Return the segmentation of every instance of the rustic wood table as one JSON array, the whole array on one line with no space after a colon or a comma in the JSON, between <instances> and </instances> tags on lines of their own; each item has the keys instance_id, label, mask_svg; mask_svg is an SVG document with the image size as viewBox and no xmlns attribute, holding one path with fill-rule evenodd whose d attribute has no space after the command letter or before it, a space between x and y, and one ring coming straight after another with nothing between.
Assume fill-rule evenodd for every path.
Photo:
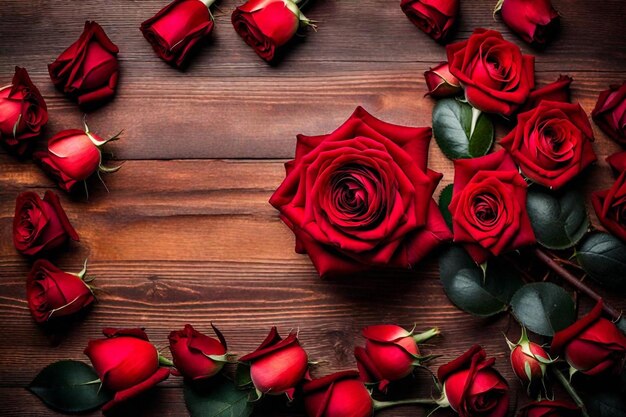
<instances>
[{"instance_id":1,"label":"rustic wood table","mask_svg":"<svg viewBox=\"0 0 626 417\"><path fill-rule=\"evenodd\" d=\"M268 66L236 35L230 23L230 13L237 1L220 1L215 33L183 73L160 61L137 29L142 21L156 12L167 0L133 1L47 1L1 0L0 5L0 83L10 83L15 64L26 67L48 103L51 118L45 137L65 128L80 128L82 113L51 85L46 65L79 36L85 19L97 20L120 49L121 79L116 100L87 116L91 129L106 137L124 128L123 140L110 145L114 160L125 161L119 173L104 176L110 193L97 181L91 181L89 199L57 191L82 240L51 259L64 269L79 270L87 257L100 300L88 315L67 327L48 331L34 325L25 300L25 278L31 264L12 247L11 230L15 198L20 191L56 189L53 184L32 161L20 161L0 150L0 416L56 416L24 388L43 366L62 358L86 360L82 352L89 339L100 337L103 326L144 327L157 345L166 346L168 332L189 323L206 332L211 321L220 327L236 353L252 351L274 324L284 333L299 327L302 344L319 364L314 371L315 376L355 367L353 351L364 325L391 322L422 328L439 325L444 334L426 350L445 355L435 361L435 366L455 357L476 341L498 358L497 367L517 391L518 403L527 401L507 362L508 350L501 332L516 338L519 330L507 313L494 319L477 319L459 310L448 301L439 282L436 257L425 261L411 273L321 281L307 257L294 253L294 237L267 201L284 176L283 162L293 156L296 133L317 134L331 131L347 118L358 104L389 122L414 126L430 126L433 101L424 96L423 71L445 59L445 50L413 26L400 10L399 0L312 0L305 13L319 22L319 30L296 43L278 66ZM626 78L626 10L623 0L553 0L563 16L561 35L543 51L530 51L536 55L537 84L549 83L563 73L573 76L573 97L590 113L601 90ZM186 416L180 377L170 379L117 414L130 416ZM460 24L454 38L467 38L475 27L496 28L515 43L524 44L490 13L496 0L462 0ZM619 148L594 126L599 163L584 175L585 190L605 188L613 181L604 158ZM432 142L430 168L444 173L442 187L453 180L453 167ZM379 413L381 417L425 415L422 410L409 407ZM626 299L599 289L616 308L626 308ZM294 411L260 411L258 415L294 415ZM580 311L588 311L590 301L580 296ZM425 386L429 378L423 374L416 379Z\"/></svg>"}]
</instances>

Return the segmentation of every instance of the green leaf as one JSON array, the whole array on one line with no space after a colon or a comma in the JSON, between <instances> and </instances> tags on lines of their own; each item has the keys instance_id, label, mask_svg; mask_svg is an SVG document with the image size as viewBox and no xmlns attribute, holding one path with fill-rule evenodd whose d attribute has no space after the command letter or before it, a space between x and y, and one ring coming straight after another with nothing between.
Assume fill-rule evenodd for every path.
<instances>
[{"instance_id":1,"label":"green leaf","mask_svg":"<svg viewBox=\"0 0 626 417\"><path fill-rule=\"evenodd\" d=\"M575 307L572 297L562 288L552 283L542 282L538 282L525 285L516 292L511 301L512 312L519 322L528 329L538 334L546 336L553 336L554 333L567 327L573 323L576 319Z\"/></svg>"},{"instance_id":2,"label":"green leaf","mask_svg":"<svg viewBox=\"0 0 626 417\"><path fill-rule=\"evenodd\" d=\"M440 255L439 261L441 280L448 298L459 308L471 314L484 317L494 315L505 310L512 296L523 284L516 271L502 261L496 258L490 260L485 276L481 267L476 264L462 247L452 246Z\"/></svg>"},{"instance_id":3,"label":"green leaf","mask_svg":"<svg viewBox=\"0 0 626 417\"><path fill-rule=\"evenodd\" d=\"M239 362L237 365L235 375L235 384L239 389L243 389L252 385L252 381L250 373L250 367L248 364Z\"/></svg>"},{"instance_id":4,"label":"green leaf","mask_svg":"<svg viewBox=\"0 0 626 417\"><path fill-rule=\"evenodd\" d=\"M557 193L549 193L546 189L538 187L532 187L528 190L527 205L527 210L537 241L543 246L550 249L567 249L577 244L590 227L583 196L576 190L567 190Z\"/></svg>"},{"instance_id":5,"label":"green leaf","mask_svg":"<svg viewBox=\"0 0 626 417\"><path fill-rule=\"evenodd\" d=\"M622 314L622 316L616 324L619 329L626 335L626 319Z\"/></svg>"},{"instance_id":6,"label":"green leaf","mask_svg":"<svg viewBox=\"0 0 626 417\"><path fill-rule=\"evenodd\" d=\"M439 209L446 223L451 230L452 228L452 216L448 208L452 198L453 192L453 184L450 184L444 188L441 192L439 197L438 202Z\"/></svg>"},{"instance_id":7,"label":"green leaf","mask_svg":"<svg viewBox=\"0 0 626 417\"><path fill-rule=\"evenodd\" d=\"M484 114L479 115L473 134L470 139L470 134L472 118L472 107L468 104L460 102L454 99L444 99L438 101L433 110L432 121L434 135L438 145L444 154L450 159L470 158L482 156L488 153L493 143L494 135L494 128L490 119Z\"/></svg>"},{"instance_id":8,"label":"green leaf","mask_svg":"<svg viewBox=\"0 0 626 417\"><path fill-rule=\"evenodd\" d=\"M610 234L598 232L588 235L582 243L576 254L578 261L587 273L597 282L610 288L622 291L626 289L626 246L622 241Z\"/></svg>"},{"instance_id":9,"label":"green leaf","mask_svg":"<svg viewBox=\"0 0 626 417\"><path fill-rule=\"evenodd\" d=\"M82 413L98 408L112 399L112 395L108 392L101 388L98 375L92 367L82 362L70 360L64 360L51 364L42 370L29 385L27 389L40 398L50 408L69 414Z\"/></svg>"},{"instance_id":10,"label":"green leaf","mask_svg":"<svg viewBox=\"0 0 626 417\"><path fill-rule=\"evenodd\" d=\"M251 415L254 407L248 401L249 391L243 391L238 389L233 382L221 376L219 376L208 381L197 383L193 383L186 382L184 385L184 395L186 406L190 413L191 417L247 417Z\"/></svg>"}]
</instances>

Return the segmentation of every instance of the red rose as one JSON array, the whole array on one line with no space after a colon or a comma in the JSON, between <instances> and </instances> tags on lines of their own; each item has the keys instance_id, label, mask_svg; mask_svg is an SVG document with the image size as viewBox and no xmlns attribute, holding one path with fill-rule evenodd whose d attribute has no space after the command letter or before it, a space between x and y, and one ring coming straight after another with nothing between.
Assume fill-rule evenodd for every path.
<instances>
[{"instance_id":1,"label":"red rose","mask_svg":"<svg viewBox=\"0 0 626 417\"><path fill-rule=\"evenodd\" d=\"M363 383L359 380L359 374L354 371L339 372L319 379L308 382L303 386L304 402L307 416L312 417L371 417L374 411L373 406L373 402L367 389Z\"/></svg>"},{"instance_id":2,"label":"red rose","mask_svg":"<svg viewBox=\"0 0 626 417\"><path fill-rule=\"evenodd\" d=\"M83 32L78 40L69 47L52 63L48 65L49 74L54 85L61 89L69 96L76 99L81 106L93 106L101 103L113 97L117 86L119 69L117 57L119 50L117 46L111 42L100 25L95 22L87 21Z\"/></svg>"},{"instance_id":3,"label":"red rose","mask_svg":"<svg viewBox=\"0 0 626 417\"><path fill-rule=\"evenodd\" d=\"M376 267L410 268L451 235L434 201L430 198L442 175L427 169L428 146L431 136L431 128L413 128L390 124L375 118L359 107L345 123L331 134L318 136L298 136L295 159L286 164L287 176L269 202L280 211L282 220L291 228L296 236L296 252L308 253L320 275L357 273Z\"/></svg>"},{"instance_id":4,"label":"red rose","mask_svg":"<svg viewBox=\"0 0 626 417\"><path fill-rule=\"evenodd\" d=\"M280 395L284 393L292 399L296 386L301 382L308 370L308 355L300 345L295 332L290 333L286 339L282 339L278 333L276 327L273 327L267 337L255 351L240 358L240 362L250 363L250 374L253 384L259 393L271 395Z\"/></svg>"},{"instance_id":5,"label":"red rose","mask_svg":"<svg viewBox=\"0 0 626 417\"><path fill-rule=\"evenodd\" d=\"M440 367L438 371L438 377L443 385L443 398L439 401L440 405L448 405L462 417L504 417L508 414L509 397L508 384L493 367L495 358L486 359L486 353L480 346L475 345L460 357Z\"/></svg>"},{"instance_id":6,"label":"red rose","mask_svg":"<svg viewBox=\"0 0 626 417\"><path fill-rule=\"evenodd\" d=\"M68 273L61 270L45 259L39 259L34 264L27 278L27 293L28 305L33 317L37 323L44 323L54 318L66 316L74 314L85 308L94 302L95 298L90 288L83 280L86 269L77 274Z\"/></svg>"},{"instance_id":7,"label":"red rose","mask_svg":"<svg viewBox=\"0 0 626 417\"><path fill-rule=\"evenodd\" d=\"M541 101L552 101L569 103L571 94L570 90L570 86L573 80L570 76L565 75L560 75L558 79L554 82L531 91L526 101L523 106L518 112L524 112L536 108Z\"/></svg>"},{"instance_id":8,"label":"red rose","mask_svg":"<svg viewBox=\"0 0 626 417\"><path fill-rule=\"evenodd\" d=\"M593 192L591 198L594 209L601 224L611 233L621 239L626 241L626 172L622 172L610 189L601 191Z\"/></svg>"},{"instance_id":9,"label":"red rose","mask_svg":"<svg viewBox=\"0 0 626 417\"><path fill-rule=\"evenodd\" d=\"M436 41L444 41L447 37L456 20L459 9L459 0L402 0L401 7L403 11L413 24Z\"/></svg>"},{"instance_id":10,"label":"red rose","mask_svg":"<svg viewBox=\"0 0 626 417\"><path fill-rule=\"evenodd\" d=\"M454 242L464 243L467 251L477 264L483 263L492 255L496 256L536 242L526 208L527 185L510 156L503 150L479 158L454 160L455 174L452 199L449 208L453 221Z\"/></svg>"},{"instance_id":11,"label":"red rose","mask_svg":"<svg viewBox=\"0 0 626 417\"><path fill-rule=\"evenodd\" d=\"M150 43L159 57L165 61L179 68L183 65L189 53L202 38L207 36L213 31L214 23L209 7L214 1L206 0L175 0L159 11L156 15L142 23L140 29L144 36Z\"/></svg>"},{"instance_id":12,"label":"red rose","mask_svg":"<svg viewBox=\"0 0 626 417\"><path fill-rule=\"evenodd\" d=\"M109 139L105 140L87 129L84 131L76 129L70 129L58 133L48 140L47 152L35 152L34 157L42 166L57 182L59 187L69 192L79 182L85 180L98 171L109 172L115 171L120 168L105 168L101 163L101 152L99 148L110 141L118 140L119 134Z\"/></svg>"},{"instance_id":13,"label":"red rose","mask_svg":"<svg viewBox=\"0 0 626 417\"><path fill-rule=\"evenodd\" d=\"M544 349L539 345L529 340L527 336L526 329L522 327L522 334L519 341L515 344L511 343L507 338L507 343L511 349L510 360L513 371L523 384L528 387L528 392L530 392L530 387L536 383L542 383L547 371L547 365L553 362L553 361ZM546 385L541 384L541 388Z\"/></svg>"},{"instance_id":14,"label":"red rose","mask_svg":"<svg viewBox=\"0 0 626 417\"><path fill-rule=\"evenodd\" d=\"M623 369L626 356L626 336L610 321L601 317L603 304L601 299L590 313L570 326L556 333L551 343L551 352L560 356L564 354L567 361L573 369L587 375L597 375L607 373L619 373Z\"/></svg>"},{"instance_id":15,"label":"red rose","mask_svg":"<svg viewBox=\"0 0 626 417\"><path fill-rule=\"evenodd\" d=\"M459 94L462 90L459 80L450 73L448 63L446 62L442 62L437 66L425 72L424 75L428 89L427 95L437 98L451 97Z\"/></svg>"},{"instance_id":16,"label":"red rose","mask_svg":"<svg viewBox=\"0 0 626 417\"><path fill-rule=\"evenodd\" d=\"M432 329L427 332L415 335L412 331L410 332L399 326L393 325L377 325L364 328L362 333L366 340L365 348L358 347L354 350L361 379L368 383L379 383L379 389L384 392L390 381L394 381L404 378L412 373L415 367L420 365L426 358L421 356L418 343L425 341L439 333L438 329Z\"/></svg>"},{"instance_id":17,"label":"red rose","mask_svg":"<svg viewBox=\"0 0 626 417\"><path fill-rule=\"evenodd\" d=\"M552 401L544 400L542 401L534 402L526 405L519 410L517 417L581 417L582 413L579 407L569 402L559 401Z\"/></svg>"},{"instance_id":18,"label":"red rose","mask_svg":"<svg viewBox=\"0 0 626 417\"><path fill-rule=\"evenodd\" d=\"M618 152L613 154L606 158L607 163L610 165L614 173L619 176L619 174L626 170L626 151L621 151L623 152Z\"/></svg>"},{"instance_id":19,"label":"red rose","mask_svg":"<svg viewBox=\"0 0 626 417\"><path fill-rule=\"evenodd\" d=\"M592 117L596 124L608 135L614 140L621 144L626 145L626 80L621 86L617 85L611 85L609 89L602 92L599 96L595 107L592 113Z\"/></svg>"},{"instance_id":20,"label":"red rose","mask_svg":"<svg viewBox=\"0 0 626 417\"><path fill-rule=\"evenodd\" d=\"M534 57L530 55L523 55L518 46L503 39L502 35L496 31L477 28L468 40L450 44L446 48L451 73L459 79L465 91L465 96L472 106L484 112L495 113L505 116L509 116L525 102L531 90L534 86Z\"/></svg>"},{"instance_id":21,"label":"red rose","mask_svg":"<svg viewBox=\"0 0 626 417\"><path fill-rule=\"evenodd\" d=\"M542 101L536 109L517 115L517 126L500 143L511 155L519 165L522 173L531 180L539 184L550 188L557 189L565 185L589 165L597 159L591 143L594 139L592 129L585 112L579 104L574 104Z\"/></svg>"},{"instance_id":22,"label":"red rose","mask_svg":"<svg viewBox=\"0 0 626 417\"><path fill-rule=\"evenodd\" d=\"M172 331L169 336L169 342L174 364L177 371L186 378L197 380L209 378L220 372L227 361L227 346L226 341L221 333L215 326L211 325L219 340L207 336L195 330L191 325L187 324L182 331Z\"/></svg>"},{"instance_id":23,"label":"red rose","mask_svg":"<svg viewBox=\"0 0 626 417\"><path fill-rule=\"evenodd\" d=\"M291 0L250 0L235 9L231 17L232 23L236 31L248 45L252 47L261 58L268 62L274 59L277 48L283 46L294 36L301 25L310 25L311 23L300 11L297 5Z\"/></svg>"},{"instance_id":24,"label":"red rose","mask_svg":"<svg viewBox=\"0 0 626 417\"><path fill-rule=\"evenodd\" d=\"M17 196L13 225L13 241L16 248L21 254L32 256L58 247L69 239L79 241L79 236L69 221L66 214L61 205L58 196L50 191L46 191L42 200L35 192L23 192Z\"/></svg>"},{"instance_id":25,"label":"red rose","mask_svg":"<svg viewBox=\"0 0 626 417\"><path fill-rule=\"evenodd\" d=\"M0 140L8 149L13 150L21 155L25 153L36 137L40 135L43 128L48 121L47 106L37 87L33 84L25 68L16 67L11 84L0 88Z\"/></svg>"},{"instance_id":26,"label":"red rose","mask_svg":"<svg viewBox=\"0 0 626 417\"><path fill-rule=\"evenodd\" d=\"M552 5L550 0L504 0L500 10L504 23L516 33L525 41L532 44L543 45L554 33L558 27L559 23L559 15Z\"/></svg>"},{"instance_id":27,"label":"red rose","mask_svg":"<svg viewBox=\"0 0 626 417\"><path fill-rule=\"evenodd\" d=\"M102 409L106 411L119 404L151 388L160 382L168 378L170 372L168 368L159 366L159 355L155 346L150 343L147 334L141 329L121 329L105 328L103 332L106 339L90 340L84 352L89 358L99 377L104 388L115 392L114 399L105 404Z\"/></svg>"}]
</instances>

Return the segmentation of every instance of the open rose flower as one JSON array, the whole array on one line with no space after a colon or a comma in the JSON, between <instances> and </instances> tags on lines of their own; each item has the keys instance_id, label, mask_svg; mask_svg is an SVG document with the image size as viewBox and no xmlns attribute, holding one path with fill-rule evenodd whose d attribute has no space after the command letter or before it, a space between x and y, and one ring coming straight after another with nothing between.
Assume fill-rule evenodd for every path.
<instances>
[{"instance_id":1,"label":"open rose flower","mask_svg":"<svg viewBox=\"0 0 626 417\"><path fill-rule=\"evenodd\" d=\"M345 123L331 134L316 136L298 135L295 159L286 164L286 177L269 202L280 211L282 220L291 228L296 236L296 252L308 254L322 277L332 274L348 274L365 271L375 267L410 268L451 235L434 201L431 197L442 175L427 168L428 147L432 129L405 127L384 122L375 118L359 107Z\"/></svg>"},{"instance_id":2,"label":"open rose flower","mask_svg":"<svg viewBox=\"0 0 626 417\"><path fill-rule=\"evenodd\" d=\"M599 221L608 231L626 242L626 172L622 172L610 189L594 192L592 195L591 201Z\"/></svg>"},{"instance_id":3,"label":"open rose flower","mask_svg":"<svg viewBox=\"0 0 626 417\"><path fill-rule=\"evenodd\" d=\"M556 81L541 87L532 90L523 106L519 110L519 112L524 112L536 108L542 100L548 101L569 103L571 95L570 87L573 80L569 75L560 75Z\"/></svg>"},{"instance_id":4,"label":"open rose flower","mask_svg":"<svg viewBox=\"0 0 626 417\"><path fill-rule=\"evenodd\" d=\"M34 264L27 278L27 295L28 305L33 317L37 323L44 323L52 319L73 315L91 305L96 300L90 288L83 280L86 272L86 267L78 274L66 273L45 259L39 259Z\"/></svg>"},{"instance_id":5,"label":"open rose flower","mask_svg":"<svg viewBox=\"0 0 626 417\"><path fill-rule=\"evenodd\" d=\"M499 143L507 150L519 165L522 173L531 180L546 187L557 189L565 185L583 170L597 159L591 143L594 139L592 129L586 114L580 105L576 104L542 101L535 109L518 115L516 127Z\"/></svg>"},{"instance_id":6,"label":"open rose flower","mask_svg":"<svg viewBox=\"0 0 626 417\"><path fill-rule=\"evenodd\" d=\"M148 40L159 57L168 63L181 68L196 44L212 32L214 25L213 18L209 8L215 0L174 0L162 9L154 16L142 23L140 29L144 36Z\"/></svg>"},{"instance_id":7,"label":"open rose flower","mask_svg":"<svg viewBox=\"0 0 626 417\"><path fill-rule=\"evenodd\" d=\"M358 372L352 371L340 372L318 379L306 383L303 387L304 403L307 417L371 417L374 411L373 402L367 389L364 384L360 381Z\"/></svg>"},{"instance_id":8,"label":"open rose flower","mask_svg":"<svg viewBox=\"0 0 626 417\"><path fill-rule=\"evenodd\" d=\"M626 151L621 151L623 152L618 152L613 154L606 158L607 162L612 169L615 175L618 176L623 172L626 171Z\"/></svg>"},{"instance_id":9,"label":"open rose flower","mask_svg":"<svg viewBox=\"0 0 626 417\"><path fill-rule=\"evenodd\" d=\"M15 248L22 254L32 256L58 247L64 243L70 238L75 241L79 241L79 236L71 224L56 194L47 190L42 200L36 193L27 191L19 194L16 200L16 205L13 223L13 240Z\"/></svg>"},{"instance_id":10,"label":"open rose flower","mask_svg":"<svg viewBox=\"0 0 626 417\"><path fill-rule=\"evenodd\" d=\"M364 328L362 333L366 340L365 348L358 347L354 350L361 379L367 383L378 383L379 390L385 391L389 382L399 380L411 374L416 367L427 361L429 357L422 356L417 343L422 343L440 333L438 329L434 328L423 333L416 334L396 325L375 325Z\"/></svg>"},{"instance_id":11,"label":"open rose flower","mask_svg":"<svg viewBox=\"0 0 626 417\"><path fill-rule=\"evenodd\" d=\"M83 32L78 40L69 47L52 63L47 66L53 84L69 96L76 99L81 106L94 107L112 98L115 93L118 81L119 67L117 56L119 49L107 36L102 28L97 22L87 21Z\"/></svg>"},{"instance_id":12,"label":"open rose flower","mask_svg":"<svg viewBox=\"0 0 626 417\"><path fill-rule=\"evenodd\" d=\"M581 409L573 403L562 401L554 401L544 400L542 401L533 402L522 407L518 412L516 416L519 417L582 417Z\"/></svg>"},{"instance_id":13,"label":"open rose flower","mask_svg":"<svg viewBox=\"0 0 626 417\"><path fill-rule=\"evenodd\" d=\"M438 377L443 385L443 397L437 402L442 406L449 406L461 417L503 417L507 415L509 402L509 388L507 383L493 366L496 359L486 359L486 353L480 346L475 345L460 357L440 367L438 371Z\"/></svg>"},{"instance_id":14,"label":"open rose flower","mask_svg":"<svg viewBox=\"0 0 626 417\"><path fill-rule=\"evenodd\" d=\"M592 113L592 117L596 124L611 138L622 145L626 145L626 81L621 85L611 85L609 89L602 92L598 98L596 105Z\"/></svg>"},{"instance_id":15,"label":"open rose flower","mask_svg":"<svg viewBox=\"0 0 626 417\"><path fill-rule=\"evenodd\" d=\"M526 100L534 86L534 57L529 55L523 55L518 46L503 39L502 35L496 31L477 28L468 40L450 44L446 48L450 72L459 79L465 91L465 96L472 106L484 112L499 114L505 116L509 116L521 106Z\"/></svg>"},{"instance_id":16,"label":"open rose flower","mask_svg":"<svg viewBox=\"0 0 626 417\"><path fill-rule=\"evenodd\" d=\"M253 384L259 394L276 395L286 394L292 400L297 385L302 381L308 370L308 355L300 345L295 332L290 333L288 337L283 340L278 333L276 327L273 327L267 337L255 351L240 358L239 362L250 364L250 375Z\"/></svg>"},{"instance_id":17,"label":"open rose flower","mask_svg":"<svg viewBox=\"0 0 626 417\"><path fill-rule=\"evenodd\" d=\"M553 338L551 346L551 352L560 356L564 356L570 366L576 371L592 376L610 373L619 374L623 369L626 356L626 337L611 321L601 317L603 304L601 299L591 312L570 326L556 333Z\"/></svg>"},{"instance_id":18,"label":"open rose flower","mask_svg":"<svg viewBox=\"0 0 626 417\"><path fill-rule=\"evenodd\" d=\"M121 329L105 328L103 332L105 339L90 340L84 352L89 358L102 383L103 388L115 393L113 399L104 405L102 410L106 411L125 401L146 391L169 377L170 372L168 368L160 366L159 354L156 348L149 340L145 332L141 329Z\"/></svg>"},{"instance_id":19,"label":"open rose flower","mask_svg":"<svg viewBox=\"0 0 626 417\"><path fill-rule=\"evenodd\" d=\"M540 390L545 387L544 380L547 372L547 368L553 361L545 350L539 345L529 340L527 336L526 329L522 327L522 333L518 342L514 344L507 339L507 343L511 351L510 360L513 371L527 389L528 394L537 389Z\"/></svg>"},{"instance_id":20,"label":"open rose flower","mask_svg":"<svg viewBox=\"0 0 626 417\"><path fill-rule=\"evenodd\" d=\"M48 120L47 106L37 87L31 81L26 69L16 66L12 83L0 88L0 142L9 149L21 155L27 151L34 141L41 133Z\"/></svg>"},{"instance_id":21,"label":"open rose flower","mask_svg":"<svg viewBox=\"0 0 626 417\"><path fill-rule=\"evenodd\" d=\"M530 44L541 45L545 44L556 31L559 25L559 15L552 5L550 0L503 0L501 6L500 10L502 18L505 24L521 37L525 41Z\"/></svg>"},{"instance_id":22,"label":"open rose flower","mask_svg":"<svg viewBox=\"0 0 626 417\"><path fill-rule=\"evenodd\" d=\"M118 140L121 132L109 139L105 140L89 130L85 124L85 130L71 129L59 132L48 140L47 151L36 152L33 156L42 166L57 182L59 187L66 191L70 192L77 183L85 180L97 172L116 172L121 167L108 168L102 165L102 159L100 147L111 141Z\"/></svg>"},{"instance_id":23,"label":"open rose flower","mask_svg":"<svg viewBox=\"0 0 626 417\"><path fill-rule=\"evenodd\" d=\"M402 0L401 5L402 10L410 20L413 23L421 30L436 41L441 42L445 41L448 36L451 29L454 25L458 15L459 9L459 0Z\"/></svg>"},{"instance_id":24,"label":"open rose flower","mask_svg":"<svg viewBox=\"0 0 626 417\"><path fill-rule=\"evenodd\" d=\"M212 338L195 330L191 325L187 324L181 331L172 331L169 336L169 345L173 360L176 370L172 373L178 373L186 378L193 380L199 380L209 378L219 373L228 361L227 354L227 343L220 331L215 326L211 325L218 339Z\"/></svg>"},{"instance_id":25,"label":"open rose flower","mask_svg":"<svg viewBox=\"0 0 626 417\"><path fill-rule=\"evenodd\" d=\"M236 31L249 46L265 61L270 62L275 58L277 49L288 43L293 37L301 26L313 25L311 21L304 16L296 4L291 0L250 0L236 8L232 14L231 20Z\"/></svg>"},{"instance_id":26,"label":"open rose flower","mask_svg":"<svg viewBox=\"0 0 626 417\"><path fill-rule=\"evenodd\" d=\"M452 199L449 208L453 221L454 241L465 244L465 248L476 263L484 263L491 255L495 256L535 243L535 236L526 209L527 184L521 176L512 158L503 150L479 158L454 160L455 174Z\"/></svg>"},{"instance_id":27,"label":"open rose flower","mask_svg":"<svg viewBox=\"0 0 626 417\"><path fill-rule=\"evenodd\" d=\"M425 80L428 88L428 93L426 94L436 98L442 98L455 96L461 92L462 90L459 80L450 73L448 64L447 62L443 62L424 73Z\"/></svg>"}]
</instances>

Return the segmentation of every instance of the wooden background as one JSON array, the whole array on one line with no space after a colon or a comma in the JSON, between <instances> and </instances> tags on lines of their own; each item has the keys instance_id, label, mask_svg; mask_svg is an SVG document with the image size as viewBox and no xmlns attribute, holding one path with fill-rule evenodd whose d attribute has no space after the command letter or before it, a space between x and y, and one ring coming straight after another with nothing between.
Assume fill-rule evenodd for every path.
<instances>
[{"instance_id":1,"label":"wooden background","mask_svg":"<svg viewBox=\"0 0 626 417\"><path fill-rule=\"evenodd\" d=\"M413 274L364 277L331 281L319 281L308 258L294 253L294 238L266 201L283 179L283 161L293 156L296 133L317 134L333 130L359 105L386 121L416 126L430 125L433 101L424 97L423 71L445 59L445 49L420 32L401 12L398 0L311 0L306 16L319 21L319 31L296 43L280 64L272 68L259 59L234 33L228 16L236 4L233 0L220 1L215 33L184 73L169 67L157 58L138 30L140 23L156 12L166 1L0 0L0 84L10 83L15 64L26 67L48 102L50 117L46 138L61 129L81 127L81 111L52 87L45 66L79 36L85 19L97 20L120 49L121 79L116 100L88 116L91 129L105 137L125 128L124 138L110 147L116 160L125 161L122 170L105 178L110 194L96 180L90 184L90 199L58 193L82 240L51 259L65 269L78 271L86 257L99 289L99 302L86 317L66 329L45 331L33 324L25 299L25 279L30 263L15 252L10 237L15 198L20 191L54 189L54 185L33 163L0 154L0 416L56 416L24 388L42 367L60 358L86 359L82 352L89 339L99 337L103 326L144 326L156 345L165 346L167 333L189 322L207 332L211 321L220 327L234 351L243 354L255 348L273 324L286 334L290 328L300 328L301 341L313 359L324 362L313 371L316 376L355 367L352 352L363 326L382 322L441 327L443 335L426 350L443 354L435 366L456 356L477 341L498 359L497 368L507 377L522 403L527 401L506 360L508 352L501 331L516 339L519 330L506 315L490 320L475 319L452 306L441 289L435 258L423 262ZM562 73L574 76L573 97L590 113L601 90L626 78L626 33L624 0L553 0L563 16L561 35L544 51L536 53L537 84L553 81ZM180 378L174 377L118 414L132 416L186 416ZM515 43L523 44L490 14L496 0L464 0L456 39L466 38L475 27L496 28ZM619 148L594 126L598 138L594 146L601 160L585 177L586 190L608 187L612 180L603 158ZM442 186L452 181L452 165L432 143L430 167L445 174ZM383 416L419 416L422 411L407 407L379 414ZM294 415L294 411L261 411L258 415ZM625 299L614 296L608 299L618 308L626 307ZM429 379L422 375L417 381L425 387ZM590 308L582 298L581 311Z\"/></svg>"}]
</instances>

